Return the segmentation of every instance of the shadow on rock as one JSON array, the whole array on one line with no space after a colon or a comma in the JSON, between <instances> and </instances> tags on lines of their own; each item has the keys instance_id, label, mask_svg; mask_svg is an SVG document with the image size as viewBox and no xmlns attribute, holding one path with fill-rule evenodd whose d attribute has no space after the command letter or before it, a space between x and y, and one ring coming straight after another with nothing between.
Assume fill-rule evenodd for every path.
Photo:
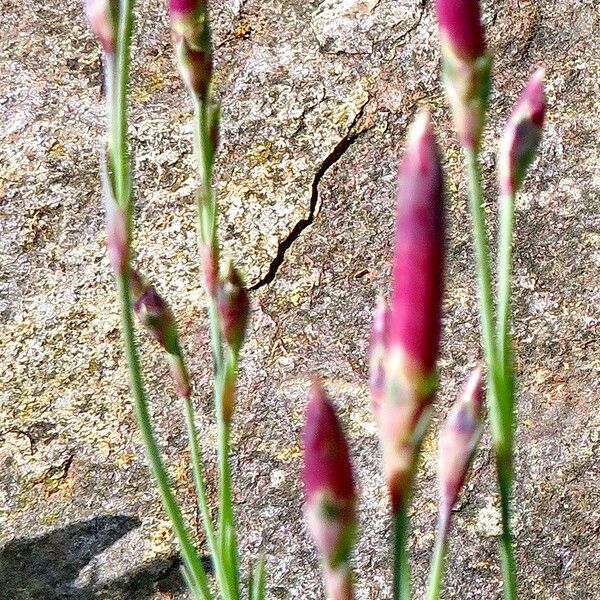
<instances>
[{"instance_id":1,"label":"shadow on rock","mask_svg":"<svg viewBox=\"0 0 600 600\"><path fill-rule=\"evenodd\" d=\"M0 600L142 600L151 596L158 591L176 592L184 588L179 574L179 561L174 557L153 561L112 580L98 585L93 583L81 585L76 583L79 573L93 558L141 524L138 518L124 516L102 516L83 522L79 522L39 537L15 539L0 549Z\"/></svg>"}]
</instances>

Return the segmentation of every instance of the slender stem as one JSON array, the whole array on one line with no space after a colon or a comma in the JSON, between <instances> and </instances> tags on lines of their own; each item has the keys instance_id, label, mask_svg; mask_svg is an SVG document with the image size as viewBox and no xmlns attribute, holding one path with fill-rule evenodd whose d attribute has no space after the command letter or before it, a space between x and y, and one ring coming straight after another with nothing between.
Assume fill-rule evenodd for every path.
<instances>
[{"instance_id":1,"label":"slender stem","mask_svg":"<svg viewBox=\"0 0 600 600\"><path fill-rule=\"evenodd\" d=\"M180 546L184 562L193 585L192 589L199 600L211 600L212 598L204 568L187 532L179 506L169 484L168 475L162 461L153 431L144 390L139 359L135 343L133 318L129 282L129 250L131 243L131 219L130 170L128 158L127 129L127 88L129 76L130 49L133 20L133 0L122 0L120 5L117 55L114 64L112 57L107 63L108 69L107 73L111 159L114 173L116 200L127 213L127 264L116 276L124 343L134 404L134 411L151 469L155 478L165 510L171 520L174 532Z\"/></svg>"},{"instance_id":2,"label":"slender stem","mask_svg":"<svg viewBox=\"0 0 600 600\"><path fill-rule=\"evenodd\" d=\"M219 502L219 546L220 558L225 568L230 589L235 598L239 597L239 581L238 562L233 517L230 468L228 459L230 438L229 424L224 421L222 402L222 389L224 381L224 366L223 345L216 302L213 295L207 293L207 304L215 369L214 390L218 440ZM194 104L195 148L202 189L198 209L200 240L202 244L211 247L214 255L217 258L219 250L216 226L217 204L212 188L213 151L211 143L207 117L207 104L195 95L192 95Z\"/></svg>"},{"instance_id":3,"label":"slender stem","mask_svg":"<svg viewBox=\"0 0 600 600\"><path fill-rule=\"evenodd\" d=\"M229 583L225 575L224 569L217 544L213 527L203 473L200 447L198 441L198 437L194 419L194 411L191 399L188 397L183 397L185 412L185 417L191 456L193 474L199 506L203 520L204 528L210 552L215 564L215 570L220 590L225 598L232 598L232 593L229 587Z\"/></svg>"},{"instance_id":4,"label":"slender stem","mask_svg":"<svg viewBox=\"0 0 600 600\"><path fill-rule=\"evenodd\" d=\"M510 310L512 243L514 219L515 194L503 195L500 201L500 221L498 251L498 324L497 339L499 363L502 367L503 376L508 377L510 369Z\"/></svg>"},{"instance_id":5,"label":"slender stem","mask_svg":"<svg viewBox=\"0 0 600 600\"><path fill-rule=\"evenodd\" d=\"M394 554L394 569L393 596L394 600L410 600L411 594L410 573L410 569L407 545L409 529L408 502L403 501L397 511L393 516Z\"/></svg>"},{"instance_id":6,"label":"slender stem","mask_svg":"<svg viewBox=\"0 0 600 600\"><path fill-rule=\"evenodd\" d=\"M168 476L162 461L158 447L154 436L144 391L139 360L135 343L129 284L129 273L127 269L117 275L118 292L120 303L123 335L130 378L130 383L134 399L134 410L138 427L140 431L149 463L157 484L164 507L172 523L173 530L181 548L182 556L195 585L201 592L200 598L207 600L212 598L203 566L187 532L180 509L169 484Z\"/></svg>"},{"instance_id":7,"label":"slender stem","mask_svg":"<svg viewBox=\"0 0 600 600\"><path fill-rule=\"evenodd\" d=\"M429 576L429 582L427 596L427 600L438 600L440 596L442 582L447 551L451 514L450 508L440 507L438 527L436 535L434 550Z\"/></svg>"},{"instance_id":8,"label":"slender stem","mask_svg":"<svg viewBox=\"0 0 600 600\"><path fill-rule=\"evenodd\" d=\"M497 456L497 470L499 485L501 506L502 524L502 533L500 544L503 580L504 584L503 590L505 600L516 600L517 596L516 571L516 567L513 550L513 545L510 520L510 503L512 483L512 472L511 459L510 455L502 456Z\"/></svg>"},{"instance_id":9,"label":"slender stem","mask_svg":"<svg viewBox=\"0 0 600 600\"><path fill-rule=\"evenodd\" d=\"M483 205L483 197L481 185L477 151L473 149L465 149L468 175L470 209L472 220L479 294L481 328L484 352L487 365L488 395L488 401L493 439L496 446L502 448L506 447L505 431L500 404L501 387L498 380L498 367L495 344L494 315L490 267L490 263Z\"/></svg>"},{"instance_id":10,"label":"slender stem","mask_svg":"<svg viewBox=\"0 0 600 600\"><path fill-rule=\"evenodd\" d=\"M483 344L488 370L488 402L492 434L498 467L498 477L502 508L503 533L502 538L502 557L505 600L516 600L516 574L512 546L512 537L510 531L510 493L512 482L511 458L512 454L513 425L512 372L504 368L506 363L500 363L499 356L509 359L509 355L503 351L509 347L504 337L497 339L502 339L503 350L496 354L496 340L494 334L494 323L490 263L485 227L485 221L477 151L467 149L466 154L469 188L470 206L473 222L473 230L477 264ZM512 207L510 207L510 224L505 223L509 215L503 214L502 221L500 246L501 262L499 269L504 272L500 276L501 310L506 312L500 317L505 319L508 314L510 289L509 285L510 251L510 238L512 234ZM508 325L502 335L508 336ZM499 323L499 331L503 328L503 324Z\"/></svg>"}]
</instances>

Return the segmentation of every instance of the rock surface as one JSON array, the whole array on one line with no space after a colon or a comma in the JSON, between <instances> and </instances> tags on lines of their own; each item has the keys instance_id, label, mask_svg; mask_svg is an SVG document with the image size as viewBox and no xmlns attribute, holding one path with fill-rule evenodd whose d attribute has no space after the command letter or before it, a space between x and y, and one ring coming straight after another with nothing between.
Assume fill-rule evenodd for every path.
<instances>
[{"instance_id":1,"label":"rock surface","mask_svg":"<svg viewBox=\"0 0 600 600\"><path fill-rule=\"evenodd\" d=\"M244 558L267 554L269 598L322 598L318 566L301 517L298 434L310 374L321 373L349 432L360 488L360 535L356 555L358 599L388 598L388 516L375 431L367 400L365 359L370 315L376 296L388 292L395 169L406 129L419 105L429 105L444 149L448 191L449 255L440 391L434 427L426 445L415 504L411 544L417 597L423 597L435 521L435 430L479 352L472 252L460 153L454 139L440 82L436 26L430 3L419 0L232 0L214 5L218 95L223 104L223 142L217 172L224 249L242 266L252 286L252 324L244 358L233 444L236 506ZM103 242L103 219L98 190L98 149L105 125L100 56L77 2L3 0L0 49L0 255L0 344L0 597L7 600L184 598L174 559L171 535L147 469L129 400L114 291ZM495 85L484 155L489 223L495 218L494 148L505 117L529 72L540 62L547 66L549 118L540 156L531 171L518 205L515 280L516 337L520 378L514 519L522 600L577 600L594 597L600 584L600 528L598 383L600 314L599 150L600 128L600 13L590 0L486 0L483 4L490 45L495 52ZM182 326L194 381L207 473L214 477L214 431L210 403L210 357L195 241L190 106L175 71L163 1L138 1L130 118L135 172L136 246L139 265L170 300ZM501 593L496 543L498 512L488 434L456 517L445 597L500 599ZM140 335L153 416L188 519L197 526L181 413L159 351Z\"/></svg>"}]
</instances>

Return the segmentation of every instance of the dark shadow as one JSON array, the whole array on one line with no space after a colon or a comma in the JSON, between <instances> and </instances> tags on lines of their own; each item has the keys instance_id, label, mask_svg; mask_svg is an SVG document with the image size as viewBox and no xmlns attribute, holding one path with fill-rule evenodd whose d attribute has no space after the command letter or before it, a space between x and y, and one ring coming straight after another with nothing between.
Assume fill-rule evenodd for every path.
<instances>
[{"instance_id":1,"label":"dark shadow","mask_svg":"<svg viewBox=\"0 0 600 600\"><path fill-rule=\"evenodd\" d=\"M84 587L73 585L80 571L96 556L141 524L138 518L123 516L100 516L84 522L79 522L39 537L15 539L0 549L0 600L94 600L98 598L117 598L125 600L143 600L158 591L174 592L183 589L184 585L179 574L179 560L175 557L157 560L134 569L115 579L100 585L92 584Z\"/></svg>"}]
</instances>

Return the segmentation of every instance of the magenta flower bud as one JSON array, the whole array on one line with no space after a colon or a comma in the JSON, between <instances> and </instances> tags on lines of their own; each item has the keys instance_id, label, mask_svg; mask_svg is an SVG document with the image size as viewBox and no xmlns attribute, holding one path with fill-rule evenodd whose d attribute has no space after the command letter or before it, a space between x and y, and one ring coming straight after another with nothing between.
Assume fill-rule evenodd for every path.
<instances>
[{"instance_id":1,"label":"magenta flower bud","mask_svg":"<svg viewBox=\"0 0 600 600\"><path fill-rule=\"evenodd\" d=\"M92 30L97 38L106 54L113 54L115 50L117 34L118 5L116 0L85 0L85 10L87 18Z\"/></svg>"},{"instance_id":2,"label":"magenta flower bud","mask_svg":"<svg viewBox=\"0 0 600 600\"><path fill-rule=\"evenodd\" d=\"M484 34L480 19L479 1L475 0L436 0L436 11L439 24L443 62L443 76L459 139L464 147L474 150L478 148L484 125L490 86L491 59L486 52Z\"/></svg>"},{"instance_id":3,"label":"magenta flower bud","mask_svg":"<svg viewBox=\"0 0 600 600\"><path fill-rule=\"evenodd\" d=\"M128 251L128 233L126 213L113 202L106 202L106 244L110 263L115 273L121 273L125 268L127 263Z\"/></svg>"},{"instance_id":4,"label":"magenta flower bud","mask_svg":"<svg viewBox=\"0 0 600 600\"><path fill-rule=\"evenodd\" d=\"M484 29L481 23L479 1L475 0L435 0L435 7L443 45L448 46L454 55L469 60L473 60L483 55L485 51Z\"/></svg>"},{"instance_id":5,"label":"magenta flower bud","mask_svg":"<svg viewBox=\"0 0 600 600\"><path fill-rule=\"evenodd\" d=\"M374 312L371 332L369 382L372 408L375 413L377 413L383 401L384 390L385 386L385 359L387 351L389 332L390 311L383 298L379 298Z\"/></svg>"},{"instance_id":6,"label":"magenta flower bud","mask_svg":"<svg viewBox=\"0 0 600 600\"><path fill-rule=\"evenodd\" d=\"M440 497L442 509L448 515L458 498L460 491L463 486L481 434L483 393L482 386L482 367L477 367L471 374L460 397L450 410L440 434L438 475L440 488Z\"/></svg>"},{"instance_id":7,"label":"magenta flower bud","mask_svg":"<svg viewBox=\"0 0 600 600\"><path fill-rule=\"evenodd\" d=\"M249 297L243 281L239 273L229 260L224 273L217 286L216 296L222 334L234 353L238 353L244 339L249 315Z\"/></svg>"},{"instance_id":8,"label":"magenta flower bud","mask_svg":"<svg viewBox=\"0 0 600 600\"><path fill-rule=\"evenodd\" d=\"M207 0L168 0L168 8L169 14L173 23L189 22L193 22L201 18L206 11Z\"/></svg>"},{"instance_id":9,"label":"magenta flower bud","mask_svg":"<svg viewBox=\"0 0 600 600\"><path fill-rule=\"evenodd\" d=\"M500 142L498 161L498 173L500 192L505 195L512 195L516 193L522 184L528 168L534 159L541 138L545 114L544 79L544 69L540 68L532 75L517 101L509 118Z\"/></svg>"},{"instance_id":10,"label":"magenta flower bud","mask_svg":"<svg viewBox=\"0 0 600 600\"><path fill-rule=\"evenodd\" d=\"M397 346L420 377L428 377L434 369L439 347L445 247L445 220L444 216L442 168L428 113L422 112L410 129L406 151L398 171L396 227L393 263L393 286L390 322L390 347Z\"/></svg>"},{"instance_id":11,"label":"magenta flower bud","mask_svg":"<svg viewBox=\"0 0 600 600\"><path fill-rule=\"evenodd\" d=\"M374 327L376 339L381 328L387 328L383 358L373 361L371 387L374 392L377 419L383 454L384 468L394 512L409 495L422 439L428 425L437 377L435 365L439 345L445 245L445 221L444 217L442 169L432 129L427 113L421 113L410 129L406 152L398 171L396 233L393 263L393 290L389 316L380 311L380 323L390 323ZM381 359L383 374L377 371Z\"/></svg>"},{"instance_id":12,"label":"magenta flower bud","mask_svg":"<svg viewBox=\"0 0 600 600\"><path fill-rule=\"evenodd\" d=\"M353 475L346 441L332 405L320 383L315 381L310 391L302 437L303 455L303 470L302 475L305 492L305 507L309 528L318 550L328 568L336 568L348 560L354 536L355 522L355 492Z\"/></svg>"},{"instance_id":13,"label":"magenta flower bud","mask_svg":"<svg viewBox=\"0 0 600 600\"><path fill-rule=\"evenodd\" d=\"M196 49L190 45L186 38L182 37L177 43L176 48L177 57L180 74L184 82L192 93L196 95L202 100L206 100L208 93L213 70L213 58L211 48L204 48Z\"/></svg>"}]
</instances>

